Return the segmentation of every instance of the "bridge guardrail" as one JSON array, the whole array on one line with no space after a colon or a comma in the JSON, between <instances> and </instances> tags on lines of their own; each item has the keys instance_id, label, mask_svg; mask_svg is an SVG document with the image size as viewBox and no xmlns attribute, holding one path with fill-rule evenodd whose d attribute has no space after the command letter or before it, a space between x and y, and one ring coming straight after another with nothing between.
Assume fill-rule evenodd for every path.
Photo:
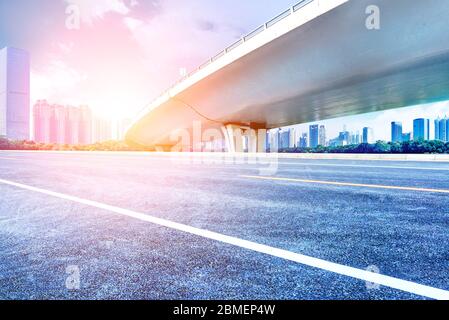
<instances>
[{"instance_id":1,"label":"bridge guardrail","mask_svg":"<svg viewBox=\"0 0 449 320\"><path fill-rule=\"evenodd\" d=\"M195 75L199 71L203 69L212 63L216 61L241 45L250 40L264 31L269 28L288 17L293 13L298 11L316 0L302 0L287 10L281 13L266 23L253 30L220 52L216 55L205 62L195 69L190 72L184 77L180 79L163 92L161 96L168 94L175 86L187 79Z\"/></svg>"}]
</instances>

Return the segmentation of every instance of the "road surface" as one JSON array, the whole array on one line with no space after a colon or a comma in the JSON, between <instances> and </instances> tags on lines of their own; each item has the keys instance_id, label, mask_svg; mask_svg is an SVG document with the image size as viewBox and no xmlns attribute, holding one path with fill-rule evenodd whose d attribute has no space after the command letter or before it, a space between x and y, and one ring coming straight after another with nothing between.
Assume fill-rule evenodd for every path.
<instances>
[{"instance_id":1,"label":"road surface","mask_svg":"<svg viewBox=\"0 0 449 320\"><path fill-rule=\"evenodd\" d=\"M194 160L180 156L122 153L0 152L0 299L419 299L448 298L449 287L449 163L420 162L278 159L268 163L203 158ZM362 280L367 275L380 275L374 282Z\"/></svg>"}]
</instances>

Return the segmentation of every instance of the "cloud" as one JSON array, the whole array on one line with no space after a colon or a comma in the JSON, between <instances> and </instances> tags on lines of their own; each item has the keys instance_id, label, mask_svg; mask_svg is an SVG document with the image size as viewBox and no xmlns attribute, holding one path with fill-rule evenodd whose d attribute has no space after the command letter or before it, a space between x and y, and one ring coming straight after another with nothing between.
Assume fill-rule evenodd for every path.
<instances>
[{"instance_id":1,"label":"cloud","mask_svg":"<svg viewBox=\"0 0 449 320\"><path fill-rule=\"evenodd\" d=\"M106 14L110 13L114 13L122 15L127 15L130 11L127 5L121 0L64 0L69 5L74 5L78 7L81 17L81 21L89 25L92 25L94 21L99 19L103 19ZM136 1L131 4L136 4Z\"/></svg>"},{"instance_id":2,"label":"cloud","mask_svg":"<svg viewBox=\"0 0 449 320\"><path fill-rule=\"evenodd\" d=\"M59 49L61 53L65 54L69 54L73 51L74 47L74 43L72 42L64 43L60 42L56 44L57 48Z\"/></svg>"},{"instance_id":3,"label":"cloud","mask_svg":"<svg viewBox=\"0 0 449 320\"><path fill-rule=\"evenodd\" d=\"M144 22L138 19L133 18L129 17L125 17L123 20L124 23L127 28L132 32L133 32L138 28L144 24Z\"/></svg>"},{"instance_id":4,"label":"cloud","mask_svg":"<svg viewBox=\"0 0 449 320\"><path fill-rule=\"evenodd\" d=\"M87 80L87 75L69 67L66 63L61 60L55 60L45 67L39 70L32 70L31 75L31 101L35 101L41 99L47 99L53 101L57 101L61 103L71 103L74 101L67 100L67 97L73 96L73 89L77 87L81 82Z\"/></svg>"},{"instance_id":5,"label":"cloud","mask_svg":"<svg viewBox=\"0 0 449 320\"><path fill-rule=\"evenodd\" d=\"M216 24L211 21L200 19L196 21L196 24L199 29L203 31L215 31L218 29Z\"/></svg>"}]
</instances>

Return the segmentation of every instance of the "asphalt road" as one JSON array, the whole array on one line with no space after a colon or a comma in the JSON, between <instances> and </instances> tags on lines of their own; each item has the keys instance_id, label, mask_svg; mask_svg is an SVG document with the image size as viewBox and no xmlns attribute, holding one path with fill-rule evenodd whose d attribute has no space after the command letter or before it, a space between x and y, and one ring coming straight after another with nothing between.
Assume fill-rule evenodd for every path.
<instances>
[{"instance_id":1,"label":"asphalt road","mask_svg":"<svg viewBox=\"0 0 449 320\"><path fill-rule=\"evenodd\" d=\"M449 163L329 160L272 160L271 164L206 158L193 160L184 157L141 154L40 153L0 152L0 299L427 299L431 297L407 289L369 283L351 275L365 270L428 287L449 291ZM347 276L310 263L300 263L287 258L289 252L355 269ZM281 256L244 247L249 240L249 246L282 249ZM215 235L233 237L228 241L218 241L201 230L213 231ZM185 226L196 227L200 234L194 234L180 230Z\"/></svg>"}]
</instances>

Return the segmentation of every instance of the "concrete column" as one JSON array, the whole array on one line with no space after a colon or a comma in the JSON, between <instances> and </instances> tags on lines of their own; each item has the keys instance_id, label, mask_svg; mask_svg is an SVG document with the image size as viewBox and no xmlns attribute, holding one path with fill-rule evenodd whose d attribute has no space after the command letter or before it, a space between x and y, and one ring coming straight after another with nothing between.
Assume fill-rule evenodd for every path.
<instances>
[{"instance_id":1,"label":"concrete column","mask_svg":"<svg viewBox=\"0 0 449 320\"><path fill-rule=\"evenodd\" d=\"M226 125L223 130L224 135L226 144L227 151L233 153L239 153L243 152L243 143L242 139L243 135L243 131L241 127L236 125Z\"/></svg>"},{"instance_id":2,"label":"concrete column","mask_svg":"<svg viewBox=\"0 0 449 320\"><path fill-rule=\"evenodd\" d=\"M256 152L261 153L265 153L266 151L267 134L267 130L265 129L258 129L257 132L257 148Z\"/></svg>"},{"instance_id":3,"label":"concrete column","mask_svg":"<svg viewBox=\"0 0 449 320\"><path fill-rule=\"evenodd\" d=\"M248 152L251 153L256 153L258 148L258 143L257 130L251 129L249 129L245 132L248 137Z\"/></svg>"},{"instance_id":4,"label":"concrete column","mask_svg":"<svg viewBox=\"0 0 449 320\"><path fill-rule=\"evenodd\" d=\"M251 153L265 153L266 151L266 136L267 130L265 129L247 129L245 133L248 137L249 144L248 148L248 152Z\"/></svg>"}]
</instances>

